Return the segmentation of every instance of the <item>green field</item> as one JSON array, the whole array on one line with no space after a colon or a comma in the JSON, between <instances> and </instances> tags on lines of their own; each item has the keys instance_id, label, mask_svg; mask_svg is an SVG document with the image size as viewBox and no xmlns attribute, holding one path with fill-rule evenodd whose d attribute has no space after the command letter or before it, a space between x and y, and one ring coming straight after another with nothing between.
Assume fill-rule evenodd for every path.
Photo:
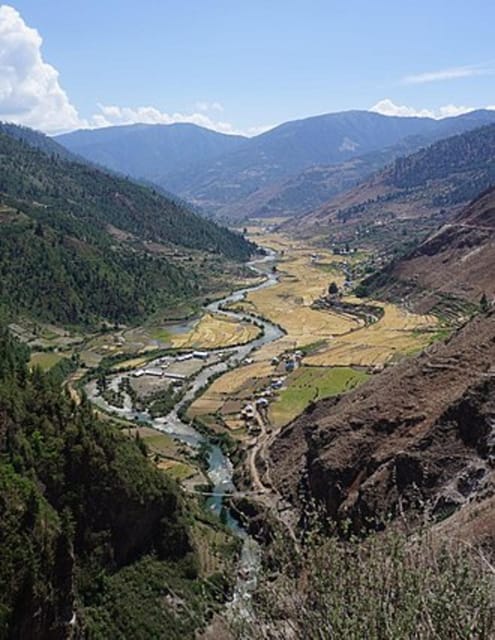
<instances>
[{"instance_id":1,"label":"green field","mask_svg":"<svg viewBox=\"0 0 495 640\"><path fill-rule=\"evenodd\" d=\"M160 341L164 343L169 343L172 335L167 329L159 327L155 327L150 330L150 335L152 339Z\"/></svg>"},{"instance_id":2,"label":"green field","mask_svg":"<svg viewBox=\"0 0 495 640\"><path fill-rule=\"evenodd\" d=\"M32 353L30 360L30 367L38 366L45 371L50 369L62 359L65 357L60 354L52 352L40 352L38 353Z\"/></svg>"},{"instance_id":3,"label":"green field","mask_svg":"<svg viewBox=\"0 0 495 640\"><path fill-rule=\"evenodd\" d=\"M287 389L282 390L278 398L270 407L270 418L273 424L278 427L285 425L302 413L309 404L314 401L346 392L367 380L369 376L365 372L348 367L312 367L302 366L287 378Z\"/></svg>"},{"instance_id":4,"label":"green field","mask_svg":"<svg viewBox=\"0 0 495 640\"><path fill-rule=\"evenodd\" d=\"M165 472L179 482L195 476L197 472L195 468L185 463L175 461L166 467L162 467L165 471Z\"/></svg>"}]
</instances>

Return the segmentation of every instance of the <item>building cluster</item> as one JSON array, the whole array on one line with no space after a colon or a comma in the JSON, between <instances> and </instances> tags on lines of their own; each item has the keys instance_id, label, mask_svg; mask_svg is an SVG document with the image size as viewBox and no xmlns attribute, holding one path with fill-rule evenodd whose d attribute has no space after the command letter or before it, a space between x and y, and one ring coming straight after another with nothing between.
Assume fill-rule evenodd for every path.
<instances>
[{"instance_id":1,"label":"building cluster","mask_svg":"<svg viewBox=\"0 0 495 640\"><path fill-rule=\"evenodd\" d=\"M139 378L143 376L160 377L167 378L173 380L185 380L188 375L176 372L168 371L168 368L171 364L179 362L185 362L189 360L198 359L204 361L209 357L209 353L205 351L192 351L172 357L168 356L163 357L155 361L152 366L145 367L134 370L131 374L133 378Z\"/></svg>"},{"instance_id":2,"label":"building cluster","mask_svg":"<svg viewBox=\"0 0 495 640\"><path fill-rule=\"evenodd\" d=\"M245 422L249 435L255 435L260 432L262 422L268 422L268 416L267 414L270 401L283 387L288 374L290 374L300 366L304 355L301 350L296 350L272 358L271 364L275 369L275 375L270 380L269 384L255 394L255 398L243 406L240 413L240 418Z\"/></svg>"}]
</instances>

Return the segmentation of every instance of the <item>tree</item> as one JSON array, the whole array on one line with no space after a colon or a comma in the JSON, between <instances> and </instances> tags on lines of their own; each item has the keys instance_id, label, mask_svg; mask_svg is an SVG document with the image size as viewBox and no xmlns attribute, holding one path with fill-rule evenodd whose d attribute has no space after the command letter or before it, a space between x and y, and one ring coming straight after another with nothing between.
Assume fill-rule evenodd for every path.
<instances>
[{"instance_id":1,"label":"tree","mask_svg":"<svg viewBox=\"0 0 495 640\"><path fill-rule=\"evenodd\" d=\"M338 294L339 290L337 285L334 281L332 282L331 282L328 288L328 294L330 295L334 295Z\"/></svg>"},{"instance_id":2,"label":"tree","mask_svg":"<svg viewBox=\"0 0 495 640\"><path fill-rule=\"evenodd\" d=\"M490 306L485 292L484 292L481 297L480 300L480 307L482 312L487 312Z\"/></svg>"},{"instance_id":3,"label":"tree","mask_svg":"<svg viewBox=\"0 0 495 640\"><path fill-rule=\"evenodd\" d=\"M103 394L105 390L106 390L108 386L108 382L104 372L100 372L97 378L97 387L100 394Z\"/></svg>"}]
</instances>

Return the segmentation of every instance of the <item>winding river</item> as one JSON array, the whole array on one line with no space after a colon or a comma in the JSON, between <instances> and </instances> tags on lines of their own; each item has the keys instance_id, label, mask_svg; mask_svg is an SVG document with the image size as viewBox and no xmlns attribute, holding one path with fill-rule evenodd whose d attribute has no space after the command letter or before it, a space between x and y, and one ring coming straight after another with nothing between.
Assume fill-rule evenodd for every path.
<instances>
[{"instance_id":1,"label":"winding river","mask_svg":"<svg viewBox=\"0 0 495 640\"><path fill-rule=\"evenodd\" d=\"M212 495L207 502L207 507L220 516L226 495L231 494L235 489L233 482L233 466L231 461L210 437L199 432L190 424L182 420L179 416L182 408L193 400L198 391L206 387L212 378L241 364L253 350L282 337L283 333L279 327L264 319L256 318L256 322L263 330L261 335L245 345L214 350L209 352L228 354L227 358L220 362L207 366L191 379L185 394L168 415L153 419L146 411L138 415L140 420L180 441L189 445L196 449L203 445L208 445L208 464L207 475L212 486ZM226 525L243 541L237 584L234 594L234 602L248 598L256 580L256 569L259 564L260 555L258 546L231 514L227 513ZM277 283L278 279L271 267L277 256L275 252L268 250L266 255L247 264L256 274L264 276L265 280L257 285L238 290L222 299L213 302L205 306L205 311L227 315L240 321L251 319L246 313L223 310L224 305L242 300L250 292L269 287ZM93 403L106 411L115 413L122 417L132 421L137 417L129 397L124 394L124 406L120 408L109 404L99 395L94 380L86 386L86 392ZM110 388L117 390L123 375L118 373L110 379Z\"/></svg>"}]
</instances>

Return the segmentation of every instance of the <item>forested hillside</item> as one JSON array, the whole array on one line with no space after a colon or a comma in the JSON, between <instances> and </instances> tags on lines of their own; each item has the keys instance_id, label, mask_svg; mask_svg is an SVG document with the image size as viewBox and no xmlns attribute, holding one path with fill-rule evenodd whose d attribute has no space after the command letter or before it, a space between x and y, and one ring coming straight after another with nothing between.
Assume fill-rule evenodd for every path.
<instances>
[{"instance_id":1,"label":"forested hillside","mask_svg":"<svg viewBox=\"0 0 495 640\"><path fill-rule=\"evenodd\" d=\"M160 624L169 630L170 638L188 637L193 617L190 610L185 616L166 601L168 592L189 600L188 607L194 606L195 572L187 525L176 485L148 462L141 446L120 433L116 426L98 421L86 400L79 407L60 390L60 380L55 373L43 374L38 370L29 372L27 366L28 350L0 329L0 558L0 638L68 638L71 630L78 637L105 637L116 637L123 629L123 618L139 615L138 608L150 606L146 598L156 598L155 619L148 624ZM145 573L150 578L144 599L131 600L132 590ZM110 617L104 613L113 601L118 603L119 598L127 598L125 610L116 606ZM120 570L125 570L127 578L120 580Z\"/></svg>"},{"instance_id":2,"label":"forested hillside","mask_svg":"<svg viewBox=\"0 0 495 640\"><path fill-rule=\"evenodd\" d=\"M186 260L189 251L218 256L219 260L245 260L254 247L240 236L194 214L184 207L145 187L82 164L67 161L53 153L49 155L12 136L0 133L0 301L15 313L29 313L40 319L73 324L89 324L100 318L116 321L133 320L164 305L199 295L205 288L208 276L201 276L200 267L193 259ZM177 252L182 256L181 261L173 259ZM148 247L153 240L153 253Z\"/></svg>"},{"instance_id":3,"label":"forested hillside","mask_svg":"<svg viewBox=\"0 0 495 640\"><path fill-rule=\"evenodd\" d=\"M473 199L490 184L495 180L495 125L489 125L464 134L451 137L437 142L429 147L409 156L397 159L390 169L387 181L396 187L402 189L413 189L437 180L449 180L449 190L440 190L433 200L437 205L449 205Z\"/></svg>"},{"instance_id":4,"label":"forested hillside","mask_svg":"<svg viewBox=\"0 0 495 640\"><path fill-rule=\"evenodd\" d=\"M231 152L247 143L247 139L241 136L224 134L189 123L175 123L170 125L156 124L137 124L107 127L98 129L84 129L57 136L56 141L74 153L115 171L140 179L153 180L160 178L166 173L175 171L179 168L189 173L192 179L194 172L193 168L201 163L213 161L220 155Z\"/></svg>"},{"instance_id":5,"label":"forested hillside","mask_svg":"<svg viewBox=\"0 0 495 640\"><path fill-rule=\"evenodd\" d=\"M146 187L79 163L69 163L58 157L50 156L7 135L0 135L0 192L16 198L38 203L49 210L44 218L56 225L53 214L63 213L74 219L73 224L88 223L105 230L109 223L142 239L149 239L176 244L184 247L219 253L234 259L244 259L249 256L251 247L243 238L192 213L184 207L170 201ZM98 230L84 229L85 233L92 232L97 236Z\"/></svg>"},{"instance_id":6,"label":"forested hillside","mask_svg":"<svg viewBox=\"0 0 495 640\"><path fill-rule=\"evenodd\" d=\"M423 236L449 220L466 204L495 182L495 125L489 125L441 140L424 149L396 160L390 165L348 191L330 200L323 206L289 223L291 230L299 233L320 234L323 227L331 228L333 238L346 241L353 240L383 247L399 244L406 239L416 239L418 232Z\"/></svg>"},{"instance_id":7,"label":"forested hillside","mask_svg":"<svg viewBox=\"0 0 495 640\"><path fill-rule=\"evenodd\" d=\"M77 156L53 139L41 132L29 128L11 123L0 122L0 133L4 134L25 142L30 146L52 155L54 154L62 158L73 161L77 160Z\"/></svg>"}]
</instances>

